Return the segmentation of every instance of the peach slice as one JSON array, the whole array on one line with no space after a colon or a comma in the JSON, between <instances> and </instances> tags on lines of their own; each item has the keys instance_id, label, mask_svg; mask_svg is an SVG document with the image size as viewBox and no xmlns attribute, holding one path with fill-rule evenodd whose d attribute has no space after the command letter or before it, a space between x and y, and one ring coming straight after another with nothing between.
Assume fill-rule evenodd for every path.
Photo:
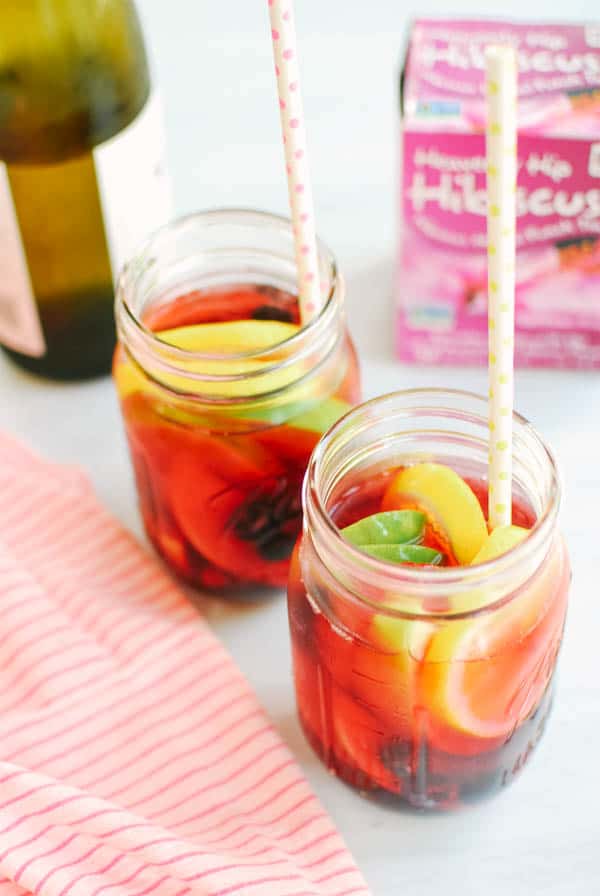
<instances>
[{"instance_id":1,"label":"peach slice","mask_svg":"<svg viewBox=\"0 0 600 896\"><path fill-rule=\"evenodd\" d=\"M480 550L488 535L487 525L478 499L467 483L452 469L441 464L431 463L423 463L402 469L390 483L383 498L382 509L386 511L412 507L425 512L432 524L448 541L457 562L462 565L469 564Z\"/></svg>"}]
</instances>

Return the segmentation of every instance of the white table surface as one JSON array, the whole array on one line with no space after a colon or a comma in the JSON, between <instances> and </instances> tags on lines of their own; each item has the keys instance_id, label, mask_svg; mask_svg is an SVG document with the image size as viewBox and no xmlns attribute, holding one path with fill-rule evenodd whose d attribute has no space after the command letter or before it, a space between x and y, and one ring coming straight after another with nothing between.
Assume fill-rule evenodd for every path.
<instances>
[{"instance_id":1,"label":"white table surface","mask_svg":"<svg viewBox=\"0 0 600 896\"><path fill-rule=\"evenodd\" d=\"M433 817L385 810L363 800L327 774L307 747L295 719L284 598L241 609L208 599L205 606L209 621L238 662L345 837L376 896L507 896L590 896L600 893L600 650L600 467L600 375L530 371L517 374L518 405L555 447L566 483L561 523L571 550L575 577L555 711L547 734L527 770L508 791L485 805L456 814ZM362 359L366 395L418 385L443 385L485 390L483 370L406 368L393 359L391 340L391 286L395 223L397 66L406 24L406 5L397 0L303 0L297 3L318 218L323 237L334 247L347 278L350 322ZM167 105L169 150L179 212L217 205L239 205L286 211L286 201L264 0L139 0ZM2 359L0 363L1 423L52 459L84 465L104 502L122 522L142 538L128 460L115 397L109 379L74 386L44 383L15 369ZM504 3L505 13L592 19L596 0L573 0L569 5L532 0L527 4ZM427 3L427 12L497 13L501 5L456 2L449 7L441 0Z\"/></svg>"}]
</instances>

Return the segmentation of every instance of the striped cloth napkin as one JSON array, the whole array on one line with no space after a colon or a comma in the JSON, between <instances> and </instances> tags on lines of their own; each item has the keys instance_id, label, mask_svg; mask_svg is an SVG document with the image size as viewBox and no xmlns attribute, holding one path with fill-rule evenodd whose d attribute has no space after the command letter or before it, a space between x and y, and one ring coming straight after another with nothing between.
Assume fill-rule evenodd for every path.
<instances>
[{"instance_id":1,"label":"striped cloth napkin","mask_svg":"<svg viewBox=\"0 0 600 896\"><path fill-rule=\"evenodd\" d=\"M346 896L369 893L347 850L289 752L272 727L239 670L170 578L99 505L84 475L40 461L17 442L2 436L0 440L0 896L29 893L47 896L182 896L189 894L223 896Z\"/></svg>"}]
</instances>

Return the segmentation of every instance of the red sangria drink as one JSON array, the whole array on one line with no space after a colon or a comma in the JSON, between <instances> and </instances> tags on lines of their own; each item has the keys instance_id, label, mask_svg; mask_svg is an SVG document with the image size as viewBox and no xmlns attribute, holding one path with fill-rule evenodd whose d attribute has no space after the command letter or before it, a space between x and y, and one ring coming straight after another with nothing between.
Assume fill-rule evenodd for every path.
<instances>
[{"instance_id":1,"label":"red sangria drink","mask_svg":"<svg viewBox=\"0 0 600 896\"><path fill-rule=\"evenodd\" d=\"M298 711L307 739L329 768L353 787L379 798L424 809L457 807L509 785L528 759L544 729L552 701L554 669L563 631L570 579L567 551L557 529L559 485L552 456L527 422L515 415L512 525L490 531L487 522L487 402L467 393L424 390L391 395L362 405L333 427L317 448L310 463L304 491L305 531L294 555L289 582L289 610Z\"/></svg>"},{"instance_id":2,"label":"red sangria drink","mask_svg":"<svg viewBox=\"0 0 600 896\"><path fill-rule=\"evenodd\" d=\"M360 399L356 356L344 325L342 286L332 257L321 247L324 307L312 321L303 326L294 290L293 241L288 221L253 212L212 212L184 219L159 232L122 274L117 303L118 342L114 370L146 532L159 553L182 578L202 588L222 590L251 585L283 586L287 579L291 552L301 528L301 483L312 451L323 432Z\"/></svg>"}]
</instances>

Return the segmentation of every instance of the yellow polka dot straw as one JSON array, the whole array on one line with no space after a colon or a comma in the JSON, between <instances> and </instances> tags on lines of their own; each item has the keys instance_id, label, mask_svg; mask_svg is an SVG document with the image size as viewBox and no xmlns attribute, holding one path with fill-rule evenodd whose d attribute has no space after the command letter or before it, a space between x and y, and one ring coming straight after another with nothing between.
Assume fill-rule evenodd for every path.
<instances>
[{"instance_id":1,"label":"yellow polka dot straw","mask_svg":"<svg viewBox=\"0 0 600 896\"><path fill-rule=\"evenodd\" d=\"M492 529L512 523L512 423L514 392L514 330L516 231L517 129L517 63L515 51L511 47L491 46L486 49L486 84L487 118L486 139L488 212L487 217L488 239L488 310L489 332L489 440L489 520Z\"/></svg>"},{"instance_id":2,"label":"yellow polka dot straw","mask_svg":"<svg viewBox=\"0 0 600 896\"><path fill-rule=\"evenodd\" d=\"M298 296L302 323L306 324L317 314L322 304L317 243L311 183L308 162L307 144L300 82L297 45L292 0L268 0L271 26L271 33L277 83L290 207L293 227L298 280Z\"/></svg>"}]
</instances>

